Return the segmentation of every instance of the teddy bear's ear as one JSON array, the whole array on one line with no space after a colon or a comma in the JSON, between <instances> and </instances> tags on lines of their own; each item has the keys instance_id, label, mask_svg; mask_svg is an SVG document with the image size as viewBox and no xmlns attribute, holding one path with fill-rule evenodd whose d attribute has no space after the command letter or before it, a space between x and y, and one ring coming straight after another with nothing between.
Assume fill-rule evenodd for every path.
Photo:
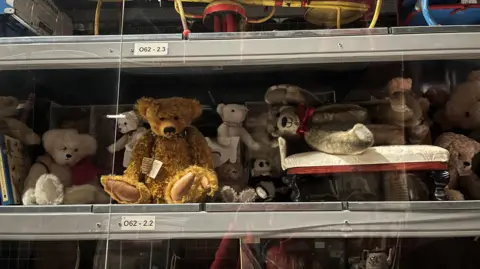
<instances>
[{"instance_id":1,"label":"teddy bear's ear","mask_svg":"<svg viewBox=\"0 0 480 269\"><path fill-rule=\"evenodd\" d=\"M146 119L146 116L148 108L154 103L154 99L152 98L143 97L137 101L136 108L137 111L140 116L144 119Z\"/></svg>"},{"instance_id":2,"label":"teddy bear's ear","mask_svg":"<svg viewBox=\"0 0 480 269\"><path fill-rule=\"evenodd\" d=\"M81 144L83 147L85 155L93 155L96 153L97 147L97 142L95 138L91 136L86 134L81 134L83 135L78 135L80 136Z\"/></svg>"},{"instance_id":3,"label":"teddy bear's ear","mask_svg":"<svg viewBox=\"0 0 480 269\"><path fill-rule=\"evenodd\" d=\"M290 108L292 107L290 106L281 106L278 110L278 112L281 112Z\"/></svg>"},{"instance_id":4,"label":"teddy bear's ear","mask_svg":"<svg viewBox=\"0 0 480 269\"><path fill-rule=\"evenodd\" d=\"M191 102L190 103L187 107L191 108L190 109L190 115L192 119L192 120L197 118L201 116L202 112L202 107L199 101L191 99L187 101Z\"/></svg>"},{"instance_id":5,"label":"teddy bear's ear","mask_svg":"<svg viewBox=\"0 0 480 269\"><path fill-rule=\"evenodd\" d=\"M475 70L470 72L467 78L467 80L472 82L479 81L480 81L480 70Z\"/></svg>"},{"instance_id":6,"label":"teddy bear's ear","mask_svg":"<svg viewBox=\"0 0 480 269\"><path fill-rule=\"evenodd\" d=\"M46 151L46 152L50 153L54 151L55 147L55 142L60 141L62 141L62 137L65 133L66 129L52 129L54 130L50 130L45 133L44 134L42 138L43 140L43 145ZM67 130L70 131L74 131L72 130Z\"/></svg>"},{"instance_id":7,"label":"teddy bear's ear","mask_svg":"<svg viewBox=\"0 0 480 269\"><path fill-rule=\"evenodd\" d=\"M216 110L218 114L222 117L223 115L223 109L225 106L226 105L222 103L218 105Z\"/></svg>"}]
</instances>

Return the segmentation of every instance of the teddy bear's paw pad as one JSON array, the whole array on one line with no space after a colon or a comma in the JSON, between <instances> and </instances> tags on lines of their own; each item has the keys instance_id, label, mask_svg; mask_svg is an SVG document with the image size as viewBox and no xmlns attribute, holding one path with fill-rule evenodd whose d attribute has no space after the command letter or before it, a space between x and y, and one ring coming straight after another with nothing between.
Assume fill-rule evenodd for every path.
<instances>
[{"instance_id":1,"label":"teddy bear's paw pad","mask_svg":"<svg viewBox=\"0 0 480 269\"><path fill-rule=\"evenodd\" d=\"M105 190L110 193L120 201L133 203L139 200L141 196L139 190L133 186L127 183L120 181L110 180L106 180L105 185Z\"/></svg>"},{"instance_id":2,"label":"teddy bear's paw pad","mask_svg":"<svg viewBox=\"0 0 480 269\"><path fill-rule=\"evenodd\" d=\"M239 199L242 203L243 202L247 203L255 201L256 197L257 199L257 194L255 190L251 188L244 190L239 194Z\"/></svg>"},{"instance_id":3,"label":"teddy bear's paw pad","mask_svg":"<svg viewBox=\"0 0 480 269\"><path fill-rule=\"evenodd\" d=\"M63 185L58 178L58 177L52 174L46 174L41 176L38 180L36 184L35 191L36 200L37 204L42 205L55 205L63 203L64 194L63 189Z\"/></svg>"},{"instance_id":4,"label":"teddy bear's paw pad","mask_svg":"<svg viewBox=\"0 0 480 269\"><path fill-rule=\"evenodd\" d=\"M172 188L171 193L171 197L173 201L178 201L182 200L183 197L186 196L194 183L195 179L195 175L194 174L190 172L185 175L176 182L175 183Z\"/></svg>"},{"instance_id":5,"label":"teddy bear's paw pad","mask_svg":"<svg viewBox=\"0 0 480 269\"><path fill-rule=\"evenodd\" d=\"M221 189L220 193L224 202L236 202L237 200L237 194L235 190L231 187L229 186L225 186Z\"/></svg>"},{"instance_id":6,"label":"teddy bear's paw pad","mask_svg":"<svg viewBox=\"0 0 480 269\"><path fill-rule=\"evenodd\" d=\"M260 186L256 188L256 194L262 199L266 199L268 198L268 194L266 190L262 187L261 188Z\"/></svg>"},{"instance_id":7,"label":"teddy bear's paw pad","mask_svg":"<svg viewBox=\"0 0 480 269\"><path fill-rule=\"evenodd\" d=\"M207 177L202 177L201 182L200 182L202 186L205 190L209 190L210 188L210 183Z\"/></svg>"}]
</instances>

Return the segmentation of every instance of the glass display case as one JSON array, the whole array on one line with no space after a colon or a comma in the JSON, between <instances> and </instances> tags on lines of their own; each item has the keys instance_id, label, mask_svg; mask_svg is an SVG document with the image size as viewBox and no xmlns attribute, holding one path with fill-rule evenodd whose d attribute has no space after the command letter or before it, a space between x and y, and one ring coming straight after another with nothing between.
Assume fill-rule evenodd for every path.
<instances>
[{"instance_id":1,"label":"glass display case","mask_svg":"<svg viewBox=\"0 0 480 269\"><path fill-rule=\"evenodd\" d=\"M480 34L476 25L423 27L411 2L379 1L339 1L329 5L321 1L203 1L86 1L0 1L0 34L9 32L0 38L0 268L5 269L147 269L225 268L258 269L454 269L477 268L480 230L480 119ZM432 20L445 21L438 11L442 2L431 2Z\"/></svg>"}]
</instances>

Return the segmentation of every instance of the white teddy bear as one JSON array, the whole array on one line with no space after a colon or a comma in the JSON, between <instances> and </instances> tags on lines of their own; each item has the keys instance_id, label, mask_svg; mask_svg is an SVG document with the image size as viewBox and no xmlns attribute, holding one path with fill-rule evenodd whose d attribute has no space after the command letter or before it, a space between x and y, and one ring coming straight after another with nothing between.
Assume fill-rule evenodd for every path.
<instances>
[{"instance_id":1,"label":"white teddy bear","mask_svg":"<svg viewBox=\"0 0 480 269\"><path fill-rule=\"evenodd\" d=\"M243 105L233 104L219 104L217 107L217 112L220 116L224 122L217 128L217 142L223 146L227 146L230 142L230 137L240 137L240 139L249 149L254 150L259 150L262 146L257 142L256 142L243 126L243 122L245 121L248 111L247 107Z\"/></svg>"},{"instance_id":2,"label":"white teddy bear","mask_svg":"<svg viewBox=\"0 0 480 269\"><path fill-rule=\"evenodd\" d=\"M40 137L31 129L26 125L18 119L14 118L18 112L18 107L20 103L17 98L9 96L0 96L0 134L7 135L18 140L25 145L35 145L40 143Z\"/></svg>"},{"instance_id":3,"label":"white teddy bear","mask_svg":"<svg viewBox=\"0 0 480 269\"><path fill-rule=\"evenodd\" d=\"M110 153L113 153L125 149L124 154L123 161L123 165L125 168L128 167L133 149L137 142L143 135L147 130L146 128L140 127L141 121L137 114L133 111L129 111L121 114L125 117L118 119L117 124L120 132L124 135L118 140L107 148Z\"/></svg>"},{"instance_id":4,"label":"white teddy bear","mask_svg":"<svg viewBox=\"0 0 480 269\"><path fill-rule=\"evenodd\" d=\"M43 137L43 144L47 154L40 156L32 166L26 179L22 199L24 205L88 204L93 203L109 203L109 198L104 192L97 180L96 175L96 170L91 163L89 163L85 157L95 154L97 147L96 140L91 136L84 134L79 134L75 129L55 129L45 133Z\"/></svg>"}]
</instances>

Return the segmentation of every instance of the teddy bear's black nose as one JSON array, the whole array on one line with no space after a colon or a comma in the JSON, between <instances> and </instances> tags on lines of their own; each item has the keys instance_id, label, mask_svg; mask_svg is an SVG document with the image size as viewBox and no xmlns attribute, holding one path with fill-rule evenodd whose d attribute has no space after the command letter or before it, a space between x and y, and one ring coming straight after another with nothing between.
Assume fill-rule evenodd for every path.
<instances>
[{"instance_id":1,"label":"teddy bear's black nose","mask_svg":"<svg viewBox=\"0 0 480 269\"><path fill-rule=\"evenodd\" d=\"M463 162L463 164L466 168L466 166L470 166L472 164L469 162Z\"/></svg>"},{"instance_id":2,"label":"teddy bear's black nose","mask_svg":"<svg viewBox=\"0 0 480 269\"><path fill-rule=\"evenodd\" d=\"M173 127L167 127L165 128L164 129L164 133L167 134L175 133L176 129Z\"/></svg>"},{"instance_id":3,"label":"teddy bear's black nose","mask_svg":"<svg viewBox=\"0 0 480 269\"><path fill-rule=\"evenodd\" d=\"M281 121L281 124L284 128L286 126L288 121L287 117L283 117Z\"/></svg>"},{"instance_id":4,"label":"teddy bear's black nose","mask_svg":"<svg viewBox=\"0 0 480 269\"><path fill-rule=\"evenodd\" d=\"M70 154L66 154L67 159L68 158L71 158L73 156Z\"/></svg>"}]
</instances>

